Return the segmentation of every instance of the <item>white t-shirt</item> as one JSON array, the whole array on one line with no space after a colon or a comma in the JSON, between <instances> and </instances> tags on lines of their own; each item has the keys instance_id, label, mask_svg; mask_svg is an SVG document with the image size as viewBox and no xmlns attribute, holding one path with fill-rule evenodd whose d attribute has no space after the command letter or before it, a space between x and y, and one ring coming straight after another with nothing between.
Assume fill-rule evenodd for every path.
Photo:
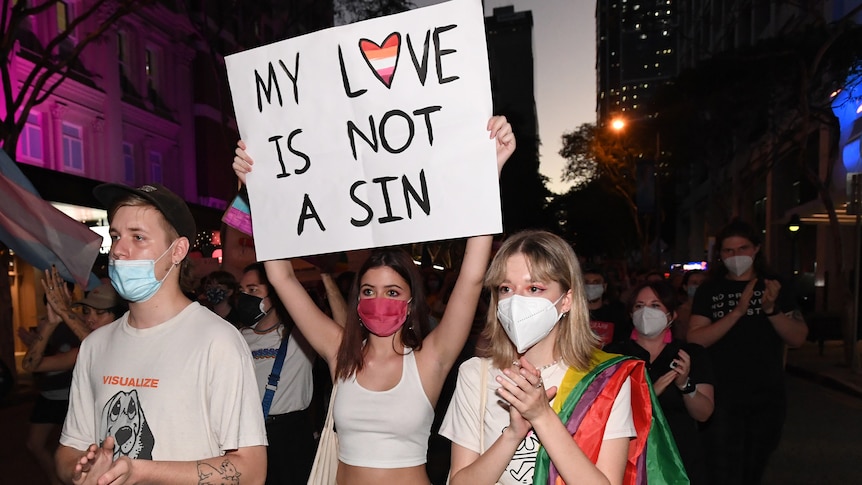
<instances>
[{"instance_id":1,"label":"white t-shirt","mask_svg":"<svg viewBox=\"0 0 862 485\"><path fill-rule=\"evenodd\" d=\"M267 444L251 354L241 335L228 323L194 301L174 317L152 328L138 329L128 326L128 312L118 320L91 333L82 343L73 375L70 404L60 441L65 446L84 451L91 443L100 444L109 434L116 439L114 459L122 455L132 458L181 461L197 460L221 455L228 450Z\"/></svg>"},{"instance_id":2,"label":"white t-shirt","mask_svg":"<svg viewBox=\"0 0 862 485\"><path fill-rule=\"evenodd\" d=\"M439 433L453 442L467 449L480 453L479 424L481 358L475 357L460 365L455 392L441 426ZM484 451L491 447L509 424L509 412L501 403L496 391L500 386L496 381L496 376L506 376L489 363L489 373L486 386L487 400L482 429L484 437ZM504 485L532 484L536 457L540 444L537 436L531 430L518 447L513 457L498 482ZM614 402L604 433L604 440L636 436L631 407L631 381L627 378ZM542 370L542 379L546 388L559 386L568 368L565 364L561 363Z\"/></svg>"},{"instance_id":3,"label":"white t-shirt","mask_svg":"<svg viewBox=\"0 0 862 485\"><path fill-rule=\"evenodd\" d=\"M306 409L311 402L313 391L312 369L314 352L299 332L293 331L290 335L278 385L273 398L269 413L272 416ZM280 324L277 329L263 334L255 333L251 327L243 329L242 334L252 352L254 367L259 394L261 401L281 343L284 326Z\"/></svg>"}]
</instances>

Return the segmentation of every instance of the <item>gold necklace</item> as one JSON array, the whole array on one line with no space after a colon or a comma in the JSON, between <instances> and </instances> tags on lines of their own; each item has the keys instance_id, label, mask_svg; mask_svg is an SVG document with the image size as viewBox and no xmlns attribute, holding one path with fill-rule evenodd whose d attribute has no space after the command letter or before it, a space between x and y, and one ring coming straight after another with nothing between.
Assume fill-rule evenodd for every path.
<instances>
[{"instance_id":1,"label":"gold necklace","mask_svg":"<svg viewBox=\"0 0 862 485\"><path fill-rule=\"evenodd\" d=\"M548 364L538 367L536 367L536 370L540 372L556 365L559 363L559 359L557 359ZM520 362L516 360L511 363L516 367L520 367Z\"/></svg>"},{"instance_id":2,"label":"gold necklace","mask_svg":"<svg viewBox=\"0 0 862 485\"><path fill-rule=\"evenodd\" d=\"M554 366L558 364L559 360L555 360L548 364L537 368L538 371L540 372L544 370Z\"/></svg>"}]
</instances>

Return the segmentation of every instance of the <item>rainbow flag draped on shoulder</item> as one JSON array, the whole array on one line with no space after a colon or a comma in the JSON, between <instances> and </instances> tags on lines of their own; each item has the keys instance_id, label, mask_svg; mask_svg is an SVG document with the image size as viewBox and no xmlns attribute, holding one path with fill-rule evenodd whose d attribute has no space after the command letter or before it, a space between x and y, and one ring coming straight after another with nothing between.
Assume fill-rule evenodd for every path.
<instances>
[{"instance_id":1,"label":"rainbow flag draped on shoulder","mask_svg":"<svg viewBox=\"0 0 862 485\"><path fill-rule=\"evenodd\" d=\"M597 461L608 417L615 399L626 378L631 378L631 404L637 437L631 440L627 464L623 483L627 485L664 484L689 484L688 479L672 435L647 376L644 361L633 357L610 354L597 350L594 355L592 371L582 372L569 368L558 390L553 407L579 446L593 463ZM565 485L545 449L540 447L537 457L533 485Z\"/></svg>"}]
</instances>

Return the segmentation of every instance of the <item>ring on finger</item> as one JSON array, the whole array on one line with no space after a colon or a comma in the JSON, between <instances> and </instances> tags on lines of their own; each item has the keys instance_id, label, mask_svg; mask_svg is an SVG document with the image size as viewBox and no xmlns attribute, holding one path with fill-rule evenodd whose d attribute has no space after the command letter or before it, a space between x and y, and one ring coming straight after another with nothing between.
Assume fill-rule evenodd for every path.
<instances>
[{"instance_id":1,"label":"ring on finger","mask_svg":"<svg viewBox=\"0 0 862 485\"><path fill-rule=\"evenodd\" d=\"M537 388L541 388L543 385L543 380L540 378L537 382L535 387Z\"/></svg>"}]
</instances>

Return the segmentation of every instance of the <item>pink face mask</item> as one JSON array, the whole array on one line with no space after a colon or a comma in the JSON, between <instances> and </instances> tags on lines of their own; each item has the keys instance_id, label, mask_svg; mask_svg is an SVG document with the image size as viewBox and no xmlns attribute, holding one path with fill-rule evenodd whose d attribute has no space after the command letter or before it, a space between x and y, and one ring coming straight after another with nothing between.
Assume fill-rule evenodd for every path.
<instances>
[{"instance_id":1,"label":"pink face mask","mask_svg":"<svg viewBox=\"0 0 862 485\"><path fill-rule=\"evenodd\" d=\"M379 298L372 298L360 299L358 305L357 310L363 324L369 331L378 336L385 337L392 335L403 325L406 320L409 301L378 297Z\"/></svg>"}]
</instances>

